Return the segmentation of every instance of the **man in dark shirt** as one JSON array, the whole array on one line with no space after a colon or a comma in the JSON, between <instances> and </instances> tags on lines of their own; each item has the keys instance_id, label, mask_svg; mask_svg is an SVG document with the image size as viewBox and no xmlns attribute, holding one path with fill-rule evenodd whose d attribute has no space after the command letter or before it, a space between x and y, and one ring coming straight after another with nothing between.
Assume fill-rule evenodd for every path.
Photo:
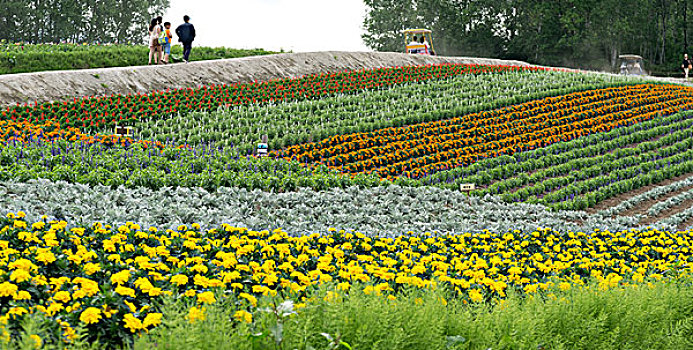
<instances>
[{"instance_id":1,"label":"man in dark shirt","mask_svg":"<svg viewBox=\"0 0 693 350\"><path fill-rule=\"evenodd\" d=\"M689 59L687 54L684 54L684 59L681 66L684 71L686 81L687 80L688 80L689 71L692 67L692 63Z\"/></svg>"},{"instance_id":2,"label":"man in dark shirt","mask_svg":"<svg viewBox=\"0 0 693 350\"><path fill-rule=\"evenodd\" d=\"M177 27L176 33L179 38L179 42L183 43L183 59L186 63L189 61L189 57L191 50L192 46L192 42L194 41L196 34L194 26L189 22L190 17L186 15L184 17L184 23Z\"/></svg>"}]
</instances>

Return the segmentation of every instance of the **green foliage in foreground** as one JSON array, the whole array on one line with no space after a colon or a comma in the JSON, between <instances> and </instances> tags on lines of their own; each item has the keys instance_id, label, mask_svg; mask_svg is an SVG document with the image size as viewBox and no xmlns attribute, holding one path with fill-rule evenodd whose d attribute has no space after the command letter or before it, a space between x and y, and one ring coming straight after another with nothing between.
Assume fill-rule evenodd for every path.
<instances>
[{"instance_id":1,"label":"green foliage in foreground","mask_svg":"<svg viewBox=\"0 0 693 350\"><path fill-rule=\"evenodd\" d=\"M401 294L394 301L352 290L349 295L333 294L325 289L316 293L305 307L298 308L290 301L267 298L260 300L257 308L251 306L252 323L239 322L234 316L241 302L232 298L221 299L217 304L205 308L205 320L191 324L186 320L188 305L169 299L162 306L164 317L162 325L142 337L136 337L133 348L140 349L410 349L684 349L693 347L693 290L688 282L668 282L606 290L582 290L554 291L530 299L511 294L502 305L466 305L440 291L413 291ZM18 343L35 344L28 334L40 334L40 320L34 319L25 323L25 336ZM85 343L75 348L88 348Z\"/></svg>"},{"instance_id":2,"label":"green foliage in foreground","mask_svg":"<svg viewBox=\"0 0 693 350\"><path fill-rule=\"evenodd\" d=\"M556 292L556 297L525 299L512 295L502 306L466 305L449 298L445 306L440 300L447 297L443 292L413 292L392 301L358 292L332 302L324 301L324 295L318 295L315 303L310 303L296 315L281 322L283 330L279 338L276 333L278 319L273 312L254 312L258 316L250 326L231 321L233 312L221 306L210 309L210 318L201 324L189 325L181 314L176 314L174 305L168 305L167 327L157 328L149 335L136 341L136 349L152 348L156 343L160 349L190 348L265 349L455 349L677 349L693 346L693 291L688 287L676 284L658 284L652 290L645 285L625 290Z\"/></svg>"},{"instance_id":3,"label":"green foliage in foreground","mask_svg":"<svg viewBox=\"0 0 693 350\"><path fill-rule=\"evenodd\" d=\"M143 45L81 45L69 44L47 45L23 45L17 46L11 45L0 45L0 74L6 74L45 71L134 66L147 64L149 48ZM209 60L264 55L276 53L260 49L242 49L202 47L193 46L191 61ZM177 57L182 55L182 47L175 44L172 48L172 55Z\"/></svg>"}]
</instances>

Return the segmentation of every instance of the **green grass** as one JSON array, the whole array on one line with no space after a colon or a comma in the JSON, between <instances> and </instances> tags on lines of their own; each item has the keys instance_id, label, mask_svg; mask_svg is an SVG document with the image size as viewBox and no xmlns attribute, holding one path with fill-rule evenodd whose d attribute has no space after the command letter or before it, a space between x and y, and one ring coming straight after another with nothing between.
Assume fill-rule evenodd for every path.
<instances>
[{"instance_id":1,"label":"green grass","mask_svg":"<svg viewBox=\"0 0 693 350\"><path fill-rule=\"evenodd\" d=\"M555 295L528 299L511 295L502 306L465 305L442 292L412 291L391 302L383 297L368 296L360 292L353 292L339 301L326 302L324 292L315 296L315 300L297 314L283 318L276 318L270 307L267 312L255 311L253 323L249 325L233 321L234 305L232 300L208 309L209 319L191 326L184 318L180 304L168 303L165 308L167 327L159 327L149 334L136 340L135 349L148 349L156 346L160 349L312 349L442 349L680 349L693 347L693 289L688 285L677 283L670 284L658 283L651 288L646 285L621 290L591 291L574 289L569 291L555 291ZM330 340L320 333L329 334L332 339L339 339L345 344L330 347ZM276 332L278 322L283 325L281 337ZM447 300L447 306L440 302L443 298Z\"/></svg>"},{"instance_id":2,"label":"green grass","mask_svg":"<svg viewBox=\"0 0 693 350\"><path fill-rule=\"evenodd\" d=\"M0 45L0 74L7 74L59 70L67 70L147 65L149 48L143 45L83 45L61 44L59 45L25 45L23 49L14 45ZM276 52L267 51L260 49L241 49L202 47L193 45L193 49L190 57L191 61L210 60L272 54ZM182 56L182 47L175 44L172 48L172 56Z\"/></svg>"}]
</instances>

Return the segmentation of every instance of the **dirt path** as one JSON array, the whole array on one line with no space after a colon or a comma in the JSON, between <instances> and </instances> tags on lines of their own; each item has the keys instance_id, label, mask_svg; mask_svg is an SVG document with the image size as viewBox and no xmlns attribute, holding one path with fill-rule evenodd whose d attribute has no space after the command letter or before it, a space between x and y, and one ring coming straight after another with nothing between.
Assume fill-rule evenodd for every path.
<instances>
[{"instance_id":1,"label":"dirt path","mask_svg":"<svg viewBox=\"0 0 693 350\"><path fill-rule=\"evenodd\" d=\"M520 65L527 66L526 62L462 57L446 57L389 53L363 52L318 52L316 53L291 53L197 62L159 66L144 66L30 73L0 75L0 106L71 99L76 97L117 94L144 93L169 89L197 87L201 85L227 84L295 77L311 74L384 67L449 63Z\"/></svg>"}]
</instances>

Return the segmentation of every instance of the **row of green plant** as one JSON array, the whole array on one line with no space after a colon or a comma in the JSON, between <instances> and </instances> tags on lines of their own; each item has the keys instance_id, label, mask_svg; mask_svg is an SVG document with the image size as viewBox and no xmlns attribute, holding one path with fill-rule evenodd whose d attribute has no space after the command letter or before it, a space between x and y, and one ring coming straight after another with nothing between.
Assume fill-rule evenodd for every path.
<instances>
[{"instance_id":1,"label":"row of green plant","mask_svg":"<svg viewBox=\"0 0 693 350\"><path fill-rule=\"evenodd\" d=\"M192 144L209 143L219 146L236 146L245 152L253 148L262 135L268 135L270 149L276 150L292 145L325 139L335 135L374 131L379 129L440 120L516 104L535 99L610 86L617 86L630 83L622 79L603 75L592 75L552 71L519 71L458 75L449 78L394 86L384 90L370 91L354 95L341 95L312 100L263 105L247 105L207 112L177 114L168 119L155 117L135 122L134 126L142 138L161 141L178 140Z\"/></svg>"},{"instance_id":2,"label":"row of green plant","mask_svg":"<svg viewBox=\"0 0 693 350\"><path fill-rule=\"evenodd\" d=\"M45 45L28 45L4 46L4 50L0 49L0 74L6 74L60 70L118 67L145 65L148 57L149 47L142 45L79 45L67 44ZM260 49L236 49L221 47L194 47L191 57L192 61L223 59L272 54L277 53ZM171 53L175 56L182 56L182 46L174 43Z\"/></svg>"},{"instance_id":3,"label":"row of green plant","mask_svg":"<svg viewBox=\"0 0 693 350\"><path fill-rule=\"evenodd\" d=\"M9 142L0 148L0 180L11 180L24 181L38 178L95 185L159 188L166 187L201 187L211 191L221 186L272 191L292 191L302 187L318 190L337 187L343 188L354 185L369 187L378 186L383 181L373 176L349 177L323 167L309 169L296 162L291 162L269 158L258 158L239 154L237 149L232 148L222 149L203 147L184 149L166 147L163 151L140 144L124 146L106 146L102 144L64 141L50 142L34 140L28 143Z\"/></svg>"},{"instance_id":4,"label":"row of green plant","mask_svg":"<svg viewBox=\"0 0 693 350\"><path fill-rule=\"evenodd\" d=\"M672 134L664 136L658 139L640 143L637 147L633 147L614 150L610 153L589 157L578 158L530 172L523 172L506 178L478 191L478 195L509 193L515 193L519 195L522 202L532 195L538 195L550 192L557 188L571 184L578 180L583 180L626 169L645 163L651 160L663 159L683 153L688 150L692 142L689 138L693 135L693 129L687 128Z\"/></svg>"},{"instance_id":5,"label":"row of green plant","mask_svg":"<svg viewBox=\"0 0 693 350\"><path fill-rule=\"evenodd\" d=\"M599 133L525 152L486 159L466 167L457 168L437 173L422 180L424 184L436 185L447 188L458 188L461 183L472 183L482 187L471 192L472 195L483 196L488 194L499 195L508 202L522 201L545 204L556 209L584 209L619 194L681 175L691 171L691 151L693 131L693 112L687 111L603 133ZM395 183L407 184L407 180L399 179Z\"/></svg>"},{"instance_id":6,"label":"row of green plant","mask_svg":"<svg viewBox=\"0 0 693 350\"><path fill-rule=\"evenodd\" d=\"M261 349L340 350L365 349L411 350L534 349L688 349L693 347L693 296L689 283L659 283L602 291L596 288L563 290L556 288L529 298L512 293L500 304L465 304L449 296L444 289L406 291L393 300L357 292L345 293L324 287L312 293L308 302L288 300L277 297L260 297L252 318L243 320L237 317L239 300L227 296L217 304L201 307L197 318L191 318L188 311L193 305L168 297L157 305L163 313L162 325L139 337L127 348L138 349L210 349L257 350ZM31 314L22 321L22 336L5 345L12 348L33 349L39 343L47 349L60 348L48 335L45 316ZM84 328L77 328L77 337L70 347L74 349L96 349L107 348L103 343L89 341Z\"/></svg>"}]
</instances>

